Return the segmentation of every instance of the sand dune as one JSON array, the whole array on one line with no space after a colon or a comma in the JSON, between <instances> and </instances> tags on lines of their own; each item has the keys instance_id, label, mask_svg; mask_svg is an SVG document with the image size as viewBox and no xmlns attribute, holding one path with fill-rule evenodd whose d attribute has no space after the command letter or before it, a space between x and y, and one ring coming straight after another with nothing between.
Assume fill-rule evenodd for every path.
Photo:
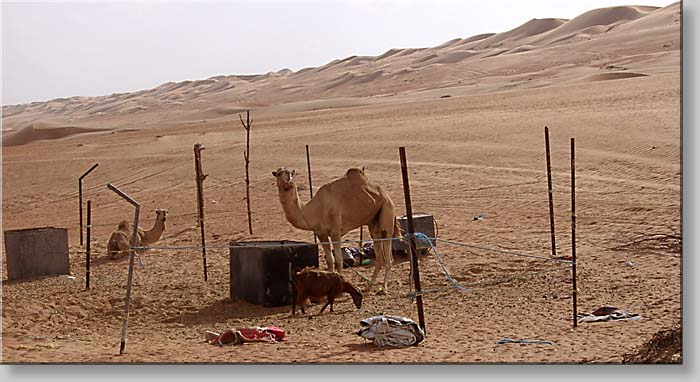
<instances>
[{"instance_id":1,"label":"sand dune","mask_svg":"<svg viewBox=\"0 0 700 382\"><path fill-rule=\"evenodd\" d=\"M571 20L533 19L505 32L455 38L435 47L391 49L376 57L350 56L294 72L287 69L255 75L224 74L204 79L167 82L152 89L94 97L72 97L3 107L2 223L5 230L47 226L68 228L71 275L7 281L7 255L2 258L2 362L17 363L291 363L617 363L658 333L682 323L681 184L681 91L679 2L665 8L615 7L591 11ZM436 251L419 257L427 337L418 347L382 349L354 334L361 320L381 312L417 319L416 304L409 293L407 256L397 255L389 277L389 294L365 293L361 309L356 309L347 296L338 297L333 314L314 304L305 315L290 315L291 306L264 307L230 296L230 241L313 241L311 232L297 229L287 221L271 171L283 165L295 169L300 202L309 201L305 146L309 146L314 190L357 165L390 194L399 215L406 212L397 147L406 146L413 210L433 214L439 233ZM166 234L134 269L126 353L118 355L129 259L109 260L105 243L121 220L134 218L131 206L105 187L110 182L140 202L141 226L150 228L157 208L169 209ZM582 323L572 329L572 271L569 263L555 262L571 254L570 138L576 138L577 313L591 312L602 306L615 306L642 317L637 321ZM203 342L204 331L270 325L286 330L288 342L220 347ZM86 252L79 243L76 178L96 162L100 165L85 179L84 198L92 201L90 290L85 289ZM203 281L203 257L197 215L192 146L203 144L207 281ZM364 290L373 263L344 271L345 279ZM542 127L549 126L553 189L548 192ZM245 166L246 135L237 115L251 109L250 162ZM553 196L556 244L552 249L547 195ZM547 340L547 344L501 344L502 338ZM247 200L251 207L252 235L247 224ZM343 238L353 240L361 236L356 229Z\"/></svg>"},{"instance_id":2,"label":"sand dune","mask_svg":"<svg viewBox=\"0 0 700 382\"><path fill-rule=\"evenodd\" d=\"M560 19L533 19L518 27L507 32L499 33L487 38L481 40L477 40L470 48L475 49L484 49L500 47L514 47L520 41L529 37L535 36L559 27L567 21Z\"/></svg>"},{"instance_id":3,"label":"sand dune","mask_svg":"<svg viewBox=\"0 0 700 382\"><path fill-rule=\"evenodd\" d=\"M94 128L87 128L71 126L57 126L50 124L37 122L2 136L2 146L5 147L22 145L36 141L43 140L52 140L61 139L80 134L105 130Z\"/></svg>"},{"instance_id":4,"label":"sand dune","mask_svg":"<svg viewBox=\"0 0 700 382\"><path fill-rule=\"evenodd\" d=\"M531 42L529 42L536 45L560 43L570 39L585 30L594 31L591 27L598 26L606 27L598 29L601 33L606 32L621 24L641 18L649 14L658 8L652 7L618 6L620 7L614 7L597 9L585 13L544 34Z\"/></svg>"},{"instance_id":5,"label":"sand dune","mask_svg":"<svg viewBox=\"0 0 700 382\"><path fill-rule=\"evenodd\" d=\"M305 68L295 72L288 69L257 75L222 75L200 80L189 80L164 83L152 89L129 93L120 93L99 97L74 97L21 105L11 105L2 107L4 126L17 130L37 120L75 119L81 126L118 128L139 127L115 121L122 116L133 115L135 125L154 120L166 112L171 120L215 119L221 120L234 115L216 111L221 104L235 103L234 109L245 108L282 106L288 103L305 102L316 98L339 99L350 97L369 97L418 92L433 88L443 88L471 83L470 91L478 93L523 87L549 86L585 78L593 81L634 75L599 73L600 69L611 65L650 75L662 72L675 58L667 56L667 52L677 52L680 45L678 26L680 3L675 3L665 7L621 6L592 10L570 20L555 18L532 19L508 31L497 33L485 33L465 38L455 38L435 47L391 49L375 57L355 55L332 61L322 66ZM606 62L595 62L587 51L600 51L607 58ZM549 57L549 68L542 67L543 57ZM633 52L623 50L631 43L635 43ZM524 81L519 76L536 80ZM552 68L558 68L554 78Z\"/></svg>"}]
</instances>

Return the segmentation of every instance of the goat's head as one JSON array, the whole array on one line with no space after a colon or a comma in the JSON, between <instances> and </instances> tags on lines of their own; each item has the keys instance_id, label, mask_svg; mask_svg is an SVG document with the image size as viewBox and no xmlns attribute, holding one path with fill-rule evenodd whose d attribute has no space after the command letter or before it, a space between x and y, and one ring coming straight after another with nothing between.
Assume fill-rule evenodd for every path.
<instances>
[{"instance_id":1,"label":"goat's head","mask_svg":"<svg viewBox=\"0 0 700 382\"><path fill-rule=\"evenodd\" d=\"M360 309L362 304L363 296L361 292L358 288L354 287L354 288L356 292L351 294L354 304L356 307L356 308Z\"/></svg>"}]
</instances>

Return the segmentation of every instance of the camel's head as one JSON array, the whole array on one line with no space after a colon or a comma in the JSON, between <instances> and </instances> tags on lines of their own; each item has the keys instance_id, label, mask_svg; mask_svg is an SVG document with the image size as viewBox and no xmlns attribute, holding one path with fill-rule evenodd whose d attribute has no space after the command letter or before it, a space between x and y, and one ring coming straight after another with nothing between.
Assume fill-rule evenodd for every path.
<instances>
[{"instance_id":1,"label":"camel's head","mask_svg":"<svg viewBox=\"0 0 700 382\"><path fill-rule=\"evenodd\" d=\"M276 177L277 185L280 190L286 191L290 189L294 186L294 182L293 178L295 174L295 170L282 167L272 172L272 175Z\"/></svg>"},{"instance_id":2,"label":"camel's head","mask_svg":"<svg viewBox=\"0 0 700 382\"><path fill-rule=\"evenodd\" d=\"M165 229L165 224L167 213L167 209L157 209L155 210L156 214L156 221L162 221Z\"/></svg>"}]
</instances>

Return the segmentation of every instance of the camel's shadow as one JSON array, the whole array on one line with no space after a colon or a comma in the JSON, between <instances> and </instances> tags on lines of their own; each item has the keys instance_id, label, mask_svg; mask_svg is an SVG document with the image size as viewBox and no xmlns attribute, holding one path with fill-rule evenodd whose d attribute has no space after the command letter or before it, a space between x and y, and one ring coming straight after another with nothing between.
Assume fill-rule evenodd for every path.
<instances>
[{"instance_id":1,"label":"camel's shadow","mask_svg":"<svg viewBox=\"0 0 700 382\"><path fill-rule=\"evenodd\" d=\"M90 260L91 267L96 267L101 266L107 264L118 264L130 261L129 260L129 255L120 255L112 259L109 255L104 255L106 256L102 256L95 258L91 258L91 262ZM135 263L138 263L138 257L135 258Z\"/></svg>"}]
</instances>

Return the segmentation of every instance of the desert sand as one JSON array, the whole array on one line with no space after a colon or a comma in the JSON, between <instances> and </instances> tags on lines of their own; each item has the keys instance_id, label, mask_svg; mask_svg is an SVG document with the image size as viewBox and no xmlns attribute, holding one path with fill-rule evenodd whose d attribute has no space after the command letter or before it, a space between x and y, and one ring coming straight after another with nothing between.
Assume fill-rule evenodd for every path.
<instances>
[{"instance_id":1,"label":"desert sand","mask_svg":"<svg viewBox=\"0 0 700 382\"><path fill-rule=\"evenodd\" d=\"M2 107L2 230L50 226L68 228L71 275L8 282L5 254L2 261L2 362L8 363L249 363L435 363L619 363L660 332L681 324L680 11L679 2L663 8L632 6L596 9L573 19L534 19L509 31L454 39L434 48L391 49L378 57L353 56L294 72L288 69L256 76L223 75L203 80L169 83L143 91L99 97L78 97ZM365 167L368 176L388 190L401 215L405 212L398 147L406 147L414 211L434 214L441 237L470 247L439 242L437 248L450 275L468 290L454 289L433 254L420 258L422 288L436 292L424 294L427 339L415 348L379 348L356 335L360 320L383 312L418 319L415 302L408 298L408 263L399 258L392 270L389 295L366 294L362 308L356 310L347 294L336 302L336 312L317 315L321 305L313 305L305 315L290 315L290 306L267 308L229 297L228 242L256 240L312 240L312 233L295 229L284 217L271 171L283 166L297 169L301 199L308 202L305 145L310 145L314 189L344 174L349 167ZM201 252L196 249L153 249L142 256L144 269L136 265L125 355L118 355L129 261L107 259L106 242L119 221L133 217L133 209L105 186L111 182L140 202L142 226L151 228L157 208L168 208L167 228L159 246L196 247L199 243L192 147L201 142L205 199L208 282L203 281ZM640 320L573 324L571 270L559 263L513 255L511 251L547 258L551 253L543 127L550 127L557 256L571 255L570 137L576 140L576 180L578 313L590 312L602 306L615 306L641 316ZM271 325L284 329L289 340L277 344L255 343L222 348L204 343L205 330ZM77 178L96 162L100 166L85 179L85 198L93 202L91 290L85 290L85 251L79 244ZM238 115L251 110L251 195L253 235L248 234L244 164L245 134ZM548 340L553 344L496 344L500 338ZM346 278L359 287L366 284L356 273L345 271ZM357 267L358 272L369 277L372 267ZM345 239L357 239L357 229Z\"/></svg>"}]
</instances>

